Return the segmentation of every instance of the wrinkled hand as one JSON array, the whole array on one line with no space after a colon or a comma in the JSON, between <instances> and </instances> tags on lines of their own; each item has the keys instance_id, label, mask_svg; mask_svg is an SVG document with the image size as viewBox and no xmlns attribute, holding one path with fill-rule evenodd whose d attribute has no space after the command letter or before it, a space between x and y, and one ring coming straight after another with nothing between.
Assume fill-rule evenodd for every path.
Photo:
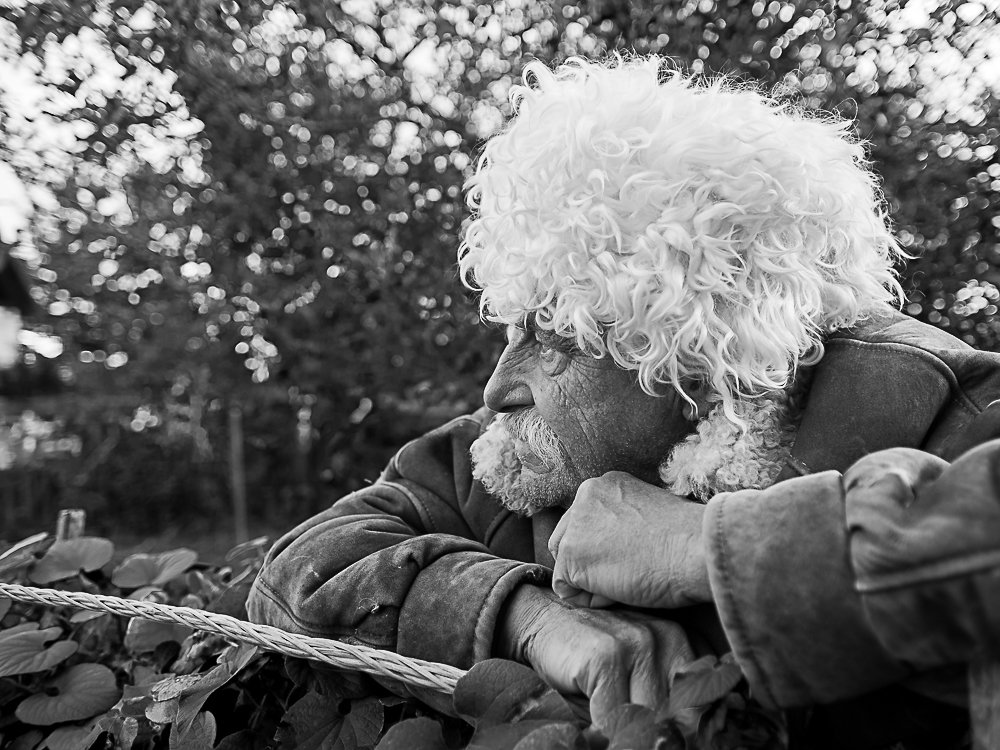
<instances>
[{"instance_id":1,"label":"wrinkled hand","mask_svg":"<svg viewBox=\"0 0 1000 750\"><path fill-rule=\"evenodd\" d=\"M563 693L585 695L589 698L592 722L600 728L612 709L626 703L637 703L658 711L666 707L669 696L670 678L676 669L694 660L693 653L680 625L639 613L595 610L575 607L562 601L551 592L531 585L521 585L510 597L501 618L498 645L500 655L530 664L551 686Z\"/></svg>"},{"instance_id":2,"label":"wrinkled hand","mask_svg":"<svg viewBox=\"0 0 1000 750\"><path fill-rule=\"evenodd\" d=\"M565 600L582 606L599 607L615 602L646 608L670 608L712 601L707 564L702 537L704 506L684 499L623 472L611 472L582 483L573 503L560 520L549 541L549 550L555 559L553 591Z\"/></svg>"}]
</instances>

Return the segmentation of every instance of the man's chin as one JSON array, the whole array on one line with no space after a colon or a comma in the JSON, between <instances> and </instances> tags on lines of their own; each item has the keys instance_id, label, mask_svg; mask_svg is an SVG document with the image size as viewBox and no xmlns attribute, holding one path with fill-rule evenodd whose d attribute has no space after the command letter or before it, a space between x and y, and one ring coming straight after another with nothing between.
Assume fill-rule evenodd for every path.
<instances>
[{"instance_id":1,"label":"man's chin","mask_svg":"<svg viewBox=\"0 0 1000 750\"><path fill-rule=\"evenodd\" d=\"M575 479L565 465L551 467L539 461L537 467L546 469L538 473L519 457L512 441L503 426L495 422L471 445L474 478L480 481L488 491L508 509L520 515L530 516L548 507L569 507L580 483Z\"/></svg>"}]
</instances>

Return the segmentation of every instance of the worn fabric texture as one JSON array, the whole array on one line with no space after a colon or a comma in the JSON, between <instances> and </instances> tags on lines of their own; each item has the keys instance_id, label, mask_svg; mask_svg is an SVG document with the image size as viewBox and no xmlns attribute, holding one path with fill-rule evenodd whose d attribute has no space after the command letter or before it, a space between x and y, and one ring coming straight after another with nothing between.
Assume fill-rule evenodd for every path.
<instances>
[{"instance_id":1,"label":"worn fabric texture","mask_svg":"<svg viewBox=\"0 0 1000 750\"><path fill-rule=\"evenodd\" d=\"M757 697L780 707L826 703L902 680L917 672L917 665L899 666L899 655L885 651L886 631L871 627L872 607L855 592L840 475L868 453L898 446L917 448L948 459L962 447L962 436L988 403L1000 397L1000 355L976 351L947 334L894 312L883 318L830 337L823 360L816 365L791 456L779 479L815 474L762 491L722 495L711 501L706 526L713 555L710 574L723 628L692 635L734 649ZM496 622L506 597L520 583L547 584L551 570L537 554L539 521L505 511L472 477L468 450L492 415L484 409L436 429L401 448L375 484L346 497L285 535L272 549L249 598L248 611L253 620L312 635L338 638L463 667L490 656ZM845 632L845 638L816 637L824 629ZM678 619L694 622L705 620L685 611ZM822 624L802 613L824 613Z\"/></svg>"}]
</instances>

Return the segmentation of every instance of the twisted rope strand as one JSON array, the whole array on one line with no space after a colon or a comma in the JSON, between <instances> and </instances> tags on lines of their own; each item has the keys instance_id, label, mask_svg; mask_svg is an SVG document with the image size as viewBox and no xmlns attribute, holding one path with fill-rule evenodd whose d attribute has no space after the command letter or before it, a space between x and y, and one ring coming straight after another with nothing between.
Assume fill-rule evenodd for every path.
<instances>
[{"instance_id":1,"label":"twisted rope strand","mask_svg":"<svg viewBox=\"0 0 1000 750\"><path fill-rule=\"evenodd\" d=\"M65 606L163 622L170 622L221 635L289 656L319 661L338 668L386 676L415 686L426 687L448 694L453 693L458 679L466 673L452 666L399 655L392 652L320 638L290 633L271 626L255 624L229 616L196 609L87 593L35 588L14 584L0 583L0 595L25 602L54 606Z\"/></svg>"}]
</instances>

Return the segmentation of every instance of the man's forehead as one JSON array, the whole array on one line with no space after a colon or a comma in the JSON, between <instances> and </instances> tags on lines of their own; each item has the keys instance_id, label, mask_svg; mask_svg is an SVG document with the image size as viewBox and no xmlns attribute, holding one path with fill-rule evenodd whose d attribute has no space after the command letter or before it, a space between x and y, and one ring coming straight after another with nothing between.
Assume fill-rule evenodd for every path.
<instances>
[{"instance_id":1,"label":"man's forehead","mask_svg":"<svg viewBox=\"0 0 1000 750\"><path fill-rule=\"evenodd\" d=\"M538 326L533 317L529 317L523 321L516 323L507 324L504 329L508 342L510 342L514 337L518 337L527 334L534 336L543 335L558 335L552 332L542 329Z\"/></svg>"},{"instance_id":2,"label":"man's forehead","mask_svg":"<svg viewBox=\"0 0 1000 750\"><path fill-rule=\"evenodd\" d=\"M539 327L534 320L531 319L523 323L515 324L508 324L505 328L505 336L508 344L515 345L520 343L528 337L546 346L552 346L566 353L579 352L575 336L571 334L561 334L554 331Z\"/></svg>"},{"instance_id":3,"label":"man's forehead","mask_svg":"<svg viewBox=\"0 0 1000 750\"><path fill-rule=\"evenodd\" d=\"M534 336L538 334L538 329L533 320L517 324L507 324L504 330L506 341L510 344L517 342L528 336Z\"/></svg>"}]
</instances>

